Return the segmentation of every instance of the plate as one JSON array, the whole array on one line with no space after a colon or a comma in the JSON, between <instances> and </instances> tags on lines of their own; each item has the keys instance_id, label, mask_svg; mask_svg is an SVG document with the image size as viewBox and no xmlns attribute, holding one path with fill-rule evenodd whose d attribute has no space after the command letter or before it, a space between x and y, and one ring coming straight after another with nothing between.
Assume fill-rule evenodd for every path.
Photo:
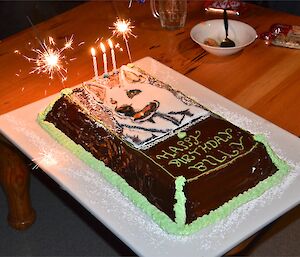
<instances>
[{"instance_id":1,"label":"plate","mask_svg":"<svg viewBox=\"0 0 300 257\"><path fill-rule=\"evenodd\" d=\"M300 140L293 135L235 104L175 71L149 57L145 57L135 63L157 78L190 96L195 98L213 111L218 113L232 122L255 133L266 133L271 145L279 155L294 166L292 172L283 180L281 184L269 190L259 198L240 207L227 218L190 236L178 236L170 235L161 230L153 221L136 207L112 186L98 173L87 166L49 136L36 122L37 113L43 110L56 96L51 96L6 114L0 116L0 131L7 137L22 151L30 158L34 160L48 175L131 248L138 256L220 256L298 204L300 200L300 155Z\"/></svg>"}]
</instances>

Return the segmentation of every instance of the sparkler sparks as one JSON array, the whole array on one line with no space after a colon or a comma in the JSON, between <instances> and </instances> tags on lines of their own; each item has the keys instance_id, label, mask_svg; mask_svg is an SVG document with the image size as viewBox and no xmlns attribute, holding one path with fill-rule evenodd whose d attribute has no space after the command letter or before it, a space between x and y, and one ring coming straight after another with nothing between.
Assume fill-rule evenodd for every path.
<instances>
[{"instance_id":1,"label":"sparkler sparks","mask_svg":"<svg viewBox=\"0 0 300 257\"><path fill-rule=\"evenodd\" d=\"M65 38L65 42L66 40L64 47L64 49L72 49L73 51L73 49L72 45L74 41L73 34L70 38L70 39Z\"/></svg>"},{"instance_id":2,"label":"sparkler sparks","mask_svg":"<svg viewBox=\"0 0 300 257\"><path fill-rule=\"evenodd\" d=\"M79 43L78 46L80 46L86 43L83 41Z\"/></svg>"},{"instance_id":3,"label":"sparkler sparks","mask_svg":"<svg viewBox=\"0 0 300 257\"><path fill-rule=\"evenodd\" d=\"M40 153L40 155L41 157L33 159L32 161L35 162L35 163L32 169L37 169L40 165L44 165L49 167L53 166L57 164L57 161L54 156L54 153L50 151L50 152L45 149L42 149Z\"/></svg>"},{"instance_id":4,"label":"sparkler sparks","mask_svg":"<svg viewBox=\"0 0 300 257\"><path fill-rule=\"evenodd\" d=\"M36 57L34 58L23 55L29 62L33 62L35 65L30 73L30 74L35 73L39 74L42 73L48 74L50 79L54 79L54 74L58 74L58 75L63 83L67 78L67 69L64 67L67 63L67 58L64 54L64 51L68 49L73 49L72 45L74 41L73 34L68 40L66 37L64 46L62 48L58 48L55 41L52 37L48 37L48 43L44 40L43 42L39 42L40 44L40 48L31 48L32 52L36 53ZM21 54L17 49L14 53Z\"/></svg>"},{"instance_id":5,"label":"sparkler sparks","mask_svg":"<svg viewBox=\"0 0 300 257\"><path fill-rule=\"evenodd\" d=\"M132 25L130 20L122 20L118 18L116 22L114 22L114 26L109 29L113 29L113 35L122 36L125 43L129 58L130 62L132 62L132 60L128 42L128 38L131 36L135 37L137 36L132 33L132 29L135 27Z\"/></svg>"},{"instance_id":6,"label":"sparkler sparks","mask_svg":"<svg viewBox=\"0 0 300 257\"><path fill-rule=\"evenodd\" d=\"M49 44L53 45L57 45L56 44L54 40L52 36L51 38L49 35L48 41L49 39Z\"/></svg>"},{"instance_id":7,"label":"sparkler sparks","mask_svg":"<svg viewBox=\"0 0 300 257\"><path fill-rule=\"evenodd\" d=\"M123 48L121 48L119 43L118 42L115 46L115 48L119 50L121 53L123 50Z\"/></svg>"},{"instance_id":8,"label":"sparkler sparks","mask_svg":"<svg viewBox=\"0 0 300 257\"><path fill-rule=\"evenodd\" d=\"M122 20L118 18L116 22L113 23L114 27L110 28L113 29L113 35L117 35L118 36L122 35L124 39L128 39L130 36L130 35L135 37L137 36L132 33L132 29L135 27L132 25L130 20Z\"/></svg>"}]
</instances>

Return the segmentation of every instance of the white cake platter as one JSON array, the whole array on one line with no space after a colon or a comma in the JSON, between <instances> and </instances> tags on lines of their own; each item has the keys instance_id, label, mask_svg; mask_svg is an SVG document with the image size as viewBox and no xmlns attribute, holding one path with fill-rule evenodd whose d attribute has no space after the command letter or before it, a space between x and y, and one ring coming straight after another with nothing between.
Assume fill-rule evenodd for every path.
<instances>
[{"instance_id":1,"label":"white cake platter","mask_svg":"<svg viewBox=\"0 0 300 257\"><path fill-rule=\"evenodd\" d=\"M161 230L151 219L136 207L116 189L103 179L102 175L87 166L54 140L40 127L36 121L37 114L45 108L56 96L51 96L0 116L0 131L41 168L46 173L125 243L139 256L220 256L292 208L300 203L300 140L295 136L237 105L177 72L149 57L136 61L137 65L157 78L192 97L205 106L239 126L255 133L264 133L277 154L292 166L292 170L280 184L267 191L260 197L242 206L233 212L229 217L190 236L178 236L170 235Z\"/></svg>"}]
</instances>

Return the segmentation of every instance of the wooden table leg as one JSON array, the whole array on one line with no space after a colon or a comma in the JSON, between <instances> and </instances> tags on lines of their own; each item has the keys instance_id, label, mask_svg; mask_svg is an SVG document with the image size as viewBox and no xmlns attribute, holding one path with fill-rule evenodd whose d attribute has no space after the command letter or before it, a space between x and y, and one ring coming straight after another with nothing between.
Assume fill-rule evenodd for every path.
<instances>
[{"instance_id":1,"label":"wooden table leg","mask_svg":"<svg viewBox=\"0 0 300 257\"><path fill-rule=\"evenodd\" d=\"M25 162L25 159L21 153L14 147L9 143L0 135L0 185L2 186L7 198L9 212L8 213L8 222L10 226L18 230L23 230L29 227L34 223L36 216L35 212L31 205L29 190L29 186L30 172Z\"/></svg>"}]
</instances>

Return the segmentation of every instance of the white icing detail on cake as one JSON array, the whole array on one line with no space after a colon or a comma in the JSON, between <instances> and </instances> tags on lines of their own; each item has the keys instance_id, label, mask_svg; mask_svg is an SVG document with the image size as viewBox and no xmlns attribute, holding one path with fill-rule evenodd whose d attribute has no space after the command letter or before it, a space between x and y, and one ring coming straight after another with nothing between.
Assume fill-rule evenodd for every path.
<instances>
[{"instance_id":1,"label":"white icing detail on cake","mask_svg":"<svg viewBox=\"0 0 300 257\"><path fill-rule=\"evenodd\" d=\"M206 110L199 104L165 84L152 78L152 77L136 68L131 68L127 66L122 66L115 82L108 85L107 79L98 80L88 84L86 89L97 104L101 103L101 106L110 110L117 127L122 128L122 138L138 149L146 149L175 134L179 130L190 126L210 116L210 112Z\"/></svg>"}]
</instances>

